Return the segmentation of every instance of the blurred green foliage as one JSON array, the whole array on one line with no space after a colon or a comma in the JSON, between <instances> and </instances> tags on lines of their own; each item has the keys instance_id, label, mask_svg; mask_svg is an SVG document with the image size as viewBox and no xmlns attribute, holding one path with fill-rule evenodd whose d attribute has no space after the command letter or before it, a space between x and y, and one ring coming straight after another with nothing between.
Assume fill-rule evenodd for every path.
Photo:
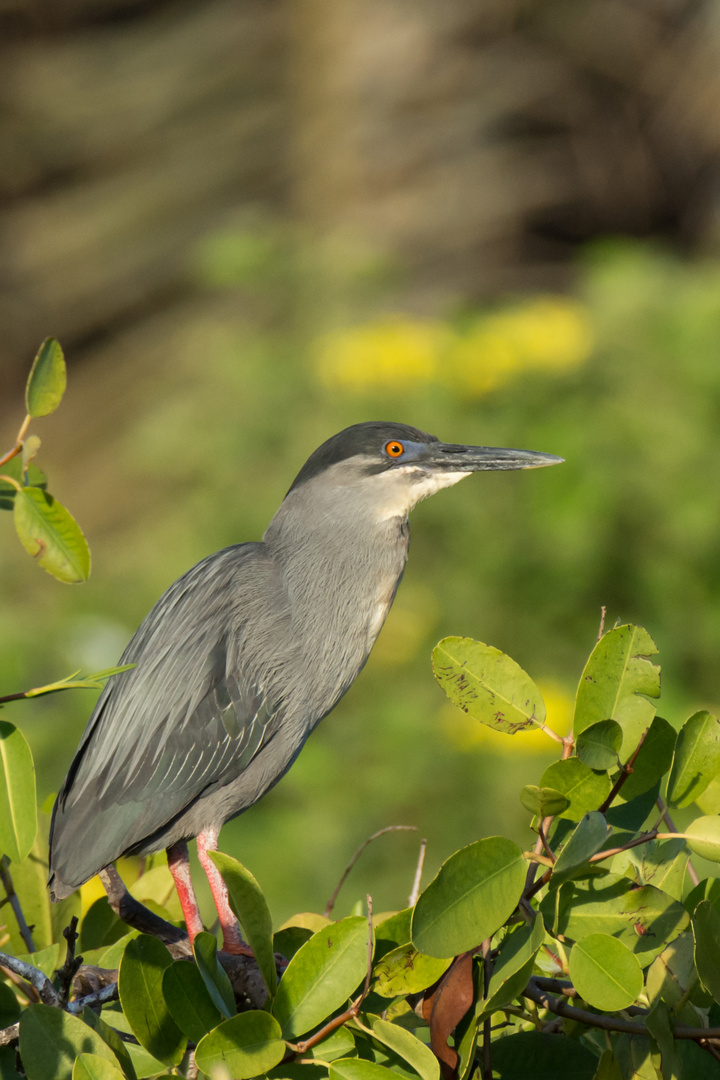
<instances>
[{"instance_id":1,"label":"blurred green foliage","mask_svg":"<svg viewBox=\"0 0 720 1080\"><path fill-rule=\"evenodd\" d=\"M596 637L600 611L648 626L666 658L661 712L675 725L692 708L717 703L720 602L717 416L720 411L720 265L684 262L658 249L617 242L591 247L578 269L574 297L512 298L481 311L461 303L441 321L388 314L395 271L362 253L335 252L329 269L291 234L259 230L211 238L198 256L198 273L233 300L234 316L178 337L169 379L152 371L118 403L103 395L86 404L107 421L103 440L88 441L84 459L66 464L65 489L97 460L93 494L77 504L95 555L94 579L81 590L61 591L9 555L0 620L4 657L3 694L48 680L80 666L93 670L110 665L159 594L193 562L223 545L259 537L307 455L325 438L353 421L393 418L431 431L445 439L549 451L567 458L563 467L535 473L476 476L414 511L409 570L366 670L343 702L313 736L288 776L261 804L224 829L222 843L261 880L275 917L323 905L356 845L378 828L392 823L417 825L418 833L390 833L368 849L341 896L338 915L370 891L377 910L402 908L410 891L420 836L429 839L426 881L449 851L498 830L527 843L526 815L514 792L538 774L538 751L531 735L499 743L446 703L430 675L430 649L442 634L472 635L511 653L541 685L549 705L548 723L561 729L577 670ZM90 695L60 695L23 704L23 725L38 765L40 798L59 787L91 707ZM365 338L386 357L379 375L355 355ZM333 342L339 365L345 348L355 357L352 379L333 369ZM412 334L424 352L413 359Z\"/></svg>"}]
</instances>

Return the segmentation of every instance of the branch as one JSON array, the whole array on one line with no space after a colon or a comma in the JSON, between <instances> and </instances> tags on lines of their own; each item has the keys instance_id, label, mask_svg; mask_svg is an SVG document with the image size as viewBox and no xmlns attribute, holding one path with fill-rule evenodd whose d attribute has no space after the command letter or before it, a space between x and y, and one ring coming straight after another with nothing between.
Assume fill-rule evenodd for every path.
<instances>
[{"instance_id":1,"label":"branch","mask_svg":"<svg viewBox=\"0 0 720 1080\"><path fill-rule=\"evenodd\" d=\"M16 957L0 952L0 965L17 975L21 976L36 989L40 997L41 1002L47 1005L55 1006L59 1005L59 997L52 983L43 972L31 964Z\"/></svg>"},{"instance_id":2,"label":"branch","mask_svg":"<svg viewBox=\"0 0 720 1080\"><path fill-rule=\"evenodd\" d=\"M75 1015L81 1014L87 1006L93 1008L96 1006L104 1004L110 1001L116 1000L119 998L117 981L105 986L100 990L96 992L88 994L74 1000L67 1005L67 1011Z\"/></svg>"},{"instance_id":3,"label":"branch","mask_svg":"<svg viewBox=\"0 0 720 1080\"><path fill-rule=\"evenodd\" d=\"M177 945L186 942L187 948L182 952L190 956L191 950L186 932L173 925L151 911L129 893L114 866L110 865L99 872L99 876L106 891L111 908L126 925L157 938L167 945Z\"/></svg>"},{"instance_id":4,"label":"branch","mask_svg":"<svg viewBox=\"0 0 720 1080\"><path fill-rule=\"evenodd\" d=\"M427 844L427 838L421 840L417 865L414 879L410 895L408 899L408 907L414 907L419 897L421 880Z\"/></svg>"},{"instance_id":5,"label":"branch","mask_svg":"<svg viewBox=\"0 0 720 1080\"><path fill-rule=\"evenodd\" d=\"M417 831L417 826L397 825L393 825L384 828L376 832L363 842L355 852L340 879L333 893L327 903L324 913L326 919L330 917L339 893L346 879L366 847L375 839L391 831Z\"/></svg>"},{"instance_id":6,"label":"branch","mask_svg":"<svg viewBox=\"0 0 720 1080\"><path fill-rule=\"evenodd\" d=\"M63 935L67 943L66 958L62 967L57 970L56 974L59 984L59 1003L61 1008L66 1008L72 983L74 978L83 962L82 956L75 958L75 946L79 936L77 932L78 916L73 916L69 926L63 930Z\"/></svg>"},{"instance_id":7,"label":"branch","mask_svg":"<svg viewBox=\"0 0 720 1080\"><path fill-rule=\"evenodd\" d=\"M19 931L28 953L35 953L35 948L31 932L26 922L19 898L15 891L13 881L9 869L9 860L4 854L0 862L0 879L5 890L7 900L10 904L16 919Z\"/></svg>"},{"instance_id":8,"label":"branch","mask_svg":"<svg viewBox=\"0 0 720 1080\"><path fill-rule=\"evenodd\" d=\"M643 733L636 748L627 763L621 767L621 773L606 799L599 808L600 813L605 814L618 794L628 777L633 771L633 766L649 732L649 726Z\"/></svg>"},{"instance_id":9,"label":"branch","mask_svg":"<svg viewBox=\"0 0 720 1080\"><path fill-rule=\"evenodd\" d=\"M0 1030L0 1047L5 1046L19 1038L19 1022L17 1022L4 1029Z\"/></svg>"}]
</instances>

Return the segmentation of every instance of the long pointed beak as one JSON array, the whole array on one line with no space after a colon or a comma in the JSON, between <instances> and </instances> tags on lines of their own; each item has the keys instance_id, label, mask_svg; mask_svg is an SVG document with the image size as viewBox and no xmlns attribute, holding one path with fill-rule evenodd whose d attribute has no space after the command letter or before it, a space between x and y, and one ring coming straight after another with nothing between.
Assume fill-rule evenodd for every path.
<instances>
[{"instance_id":1,"label":"long pointed beak","mask_svg":"<svg viewBox=\"0 0 720 1080\"><path fill-rule=\"evenodd\" d=\"M466 472L477 471L533 469L562 463L564 459L555 455L541 452L491 447L483 447L436 443L428 446L429 456L433 466L446 471L459 471Z\"/></svg>"}]
</instances>

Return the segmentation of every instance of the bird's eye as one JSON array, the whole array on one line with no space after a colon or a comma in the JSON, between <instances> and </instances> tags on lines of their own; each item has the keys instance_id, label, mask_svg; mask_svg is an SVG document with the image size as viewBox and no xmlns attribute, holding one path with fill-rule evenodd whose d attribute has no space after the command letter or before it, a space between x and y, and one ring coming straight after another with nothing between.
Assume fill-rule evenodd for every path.
<instances>
[{"instance_id":1,"label":"bird's eye","mask_svg":"<svg viewBox=\"0 0 720 1080\"><path fill-rule=\"evenodd\" d=\"M385 445L385 451L391 458L399 458L405 451L404 445L400 441L392 440Z\"/></svg>"}]
</instances>

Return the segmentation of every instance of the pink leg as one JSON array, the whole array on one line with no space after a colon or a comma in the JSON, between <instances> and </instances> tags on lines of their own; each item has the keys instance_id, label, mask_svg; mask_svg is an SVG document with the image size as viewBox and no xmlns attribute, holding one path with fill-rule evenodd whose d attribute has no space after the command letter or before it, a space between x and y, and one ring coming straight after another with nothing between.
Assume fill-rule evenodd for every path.
<instances>
[{"instance_id":1,"label":"pink leg","mask_svg":"<svg viewBox=\"0 0 720 1080\"><path fill-rule=\"evenodd\" d=\"M167 849L168 867L174 880L191 944L198 933L204 930L190 874L187 842L181 841Z\"/></svg>"},{"instance_id":2,"label":"pink leg","mask_svg":"<svg viewBox=\"0 0 720 1080\"><path fill-rule=\"evenodd\" d=\"M242 955L253 956L252 950L244 943L238 922L230 906L227 888L217 868L208 855L208 851L218 850L218 830L208 829L197 836L197 847L199 860L208 878L223 934L223 949L227 952Z\"/></svg>"}]
</instances>

